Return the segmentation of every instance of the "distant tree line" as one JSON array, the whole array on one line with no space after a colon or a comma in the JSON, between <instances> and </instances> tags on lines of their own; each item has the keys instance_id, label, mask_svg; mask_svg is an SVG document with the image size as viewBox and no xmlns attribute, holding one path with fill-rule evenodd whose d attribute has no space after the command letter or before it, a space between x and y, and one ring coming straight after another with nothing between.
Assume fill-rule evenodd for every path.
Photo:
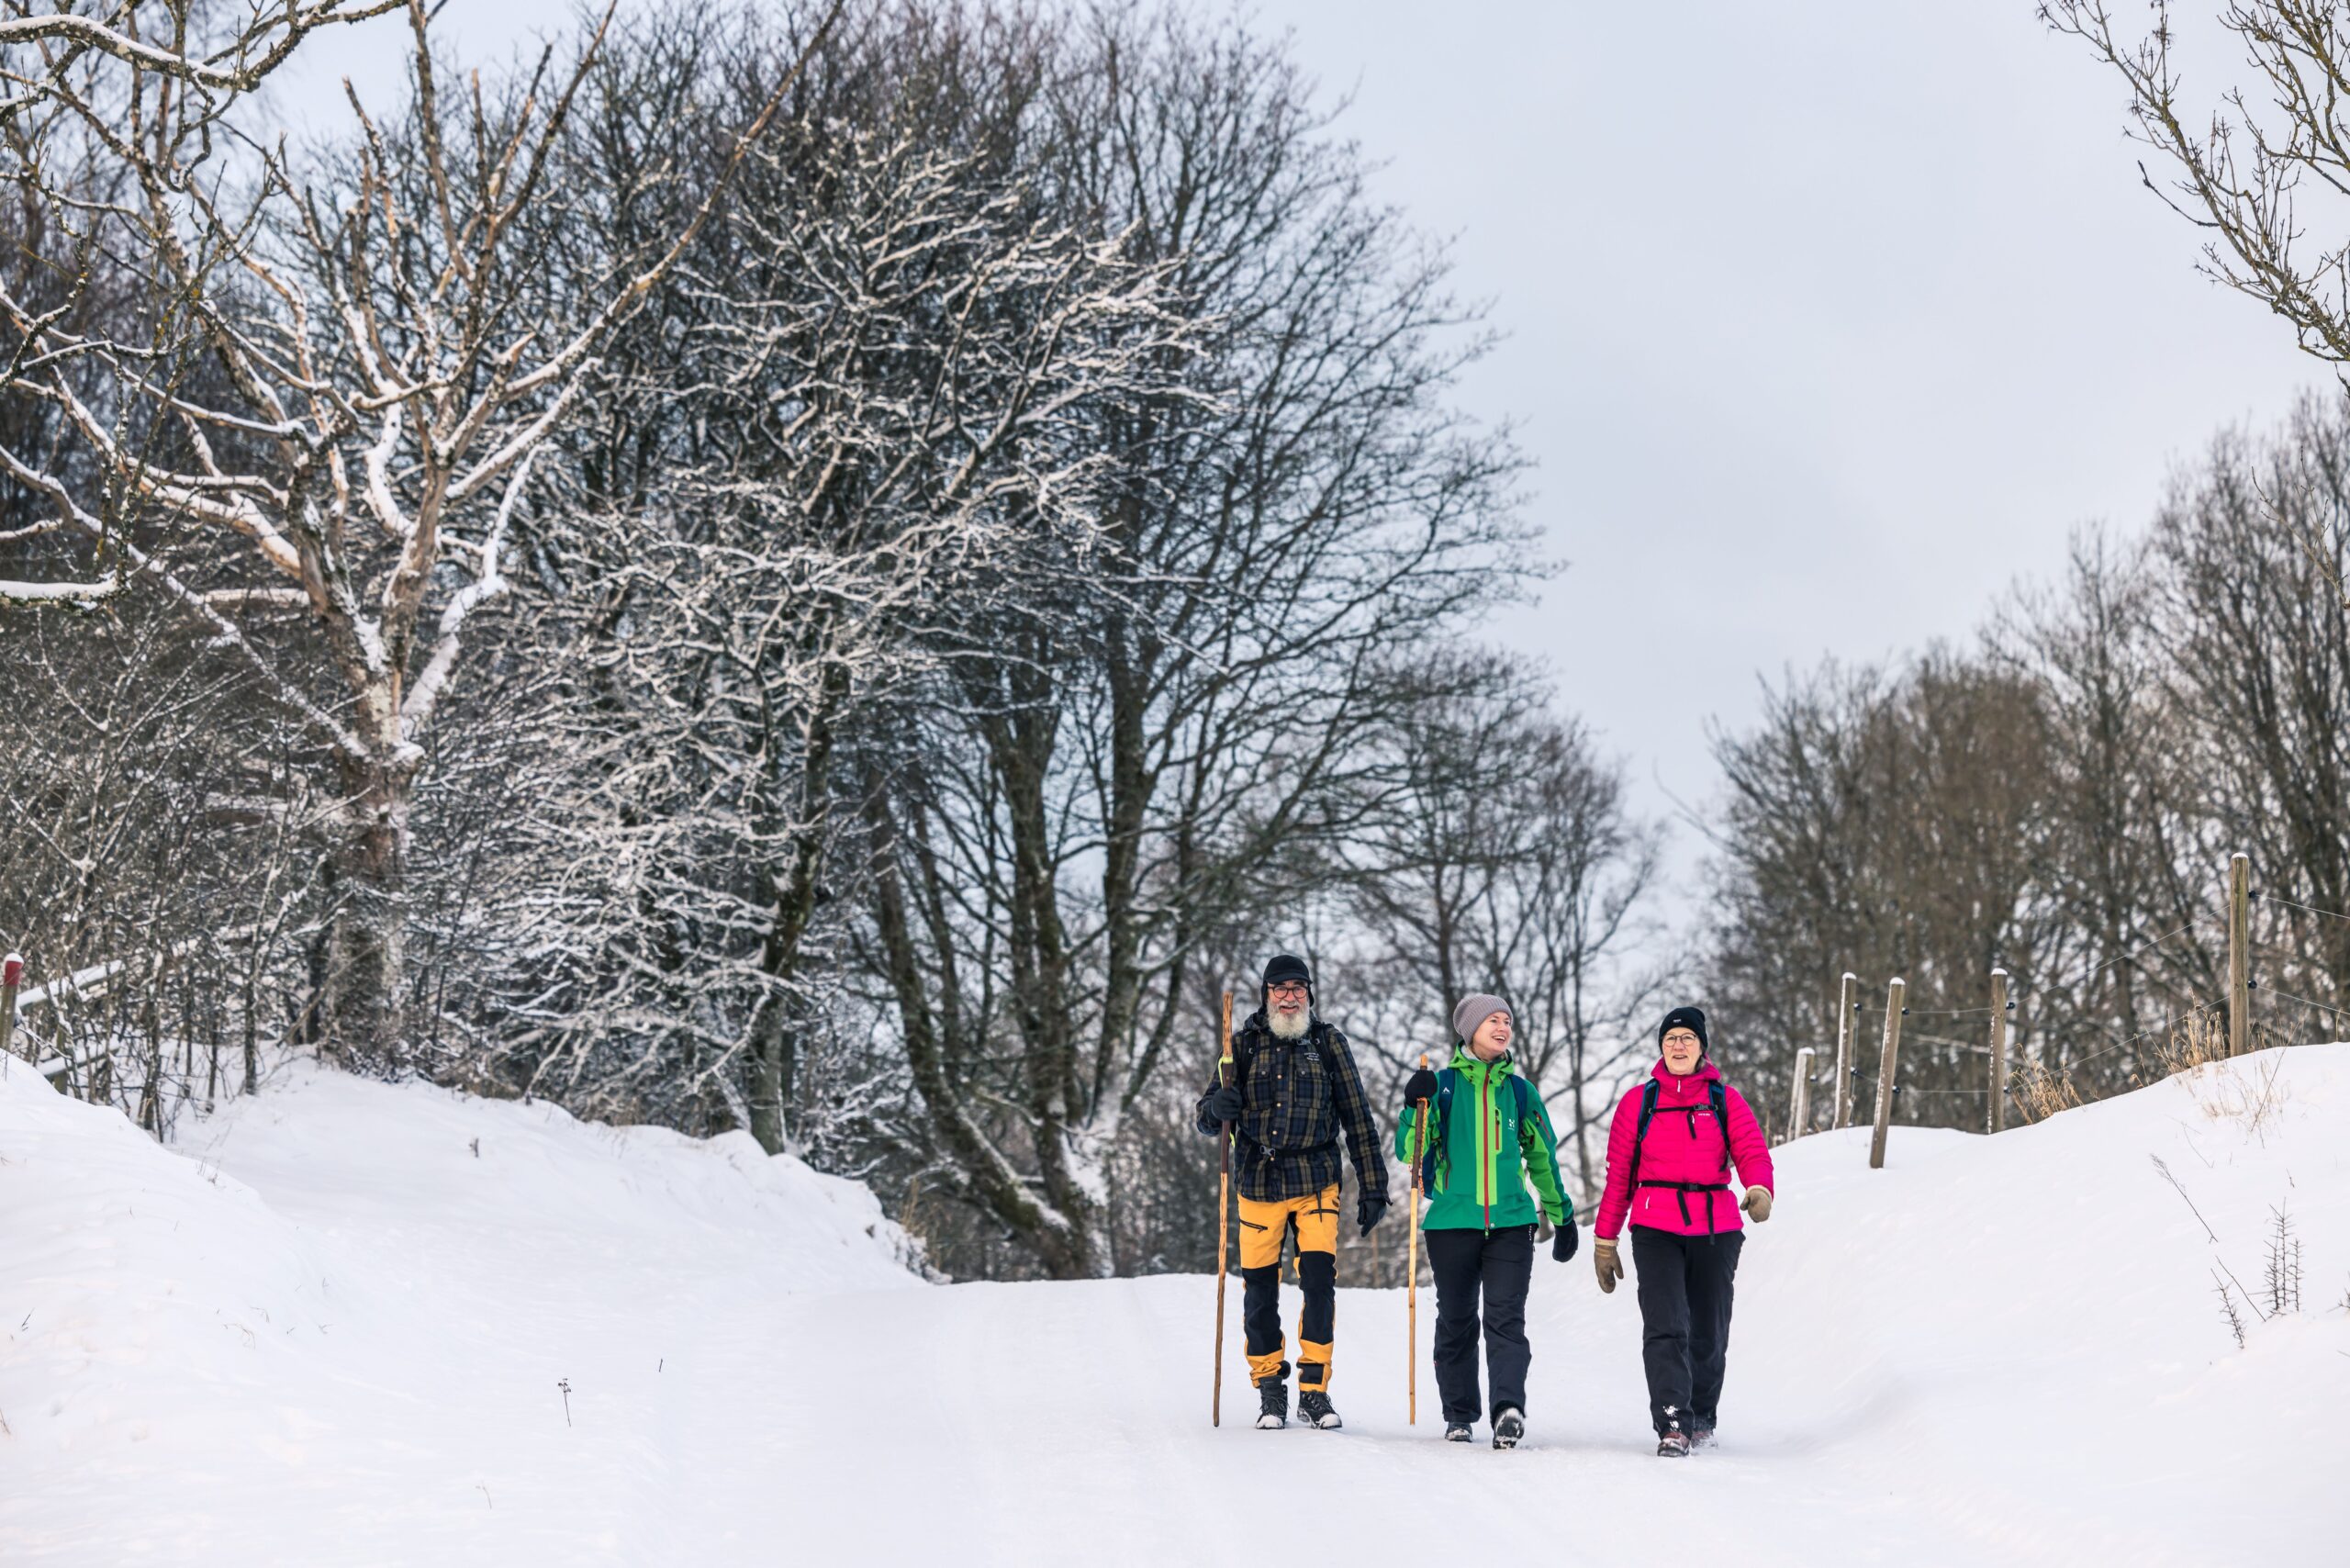
<instances>
[{"instance_id":1,"label":"distant tree line","mask_svg":"<svg viewBox=\"0 0 2350 1568\"><path fill-rule=\"evenodd\" d=\"M2175 1058L2225 991L2225 865L2240 850L2255 868L2254 976L2265 1041L2339 1037L2350 1016L2350 610L2334 588L2350 561L2350 412L2329 396L2266 437L2231 432L2181 476L2143 538L2091 529L2076 536L2062 579L2016 592L1972 645L1935 648L1884 667L1826 665L1770 688L1760 721L1714 738L1725 778L1703 965L1707 991L1737 1026L1729 1049L1785 1115L1796 1048L1813 1044L1832 1059L1840 974L1863 977L1863 1070L1874 1074L1886 979L1908 980L1899 1080L1909 1086L1901 1119L1956 1126L1983 1126L1989 970L2009 970L2021 1071L2053 1076L2047 1104L2131 1087Z\"/></svg>"}]
</instances>

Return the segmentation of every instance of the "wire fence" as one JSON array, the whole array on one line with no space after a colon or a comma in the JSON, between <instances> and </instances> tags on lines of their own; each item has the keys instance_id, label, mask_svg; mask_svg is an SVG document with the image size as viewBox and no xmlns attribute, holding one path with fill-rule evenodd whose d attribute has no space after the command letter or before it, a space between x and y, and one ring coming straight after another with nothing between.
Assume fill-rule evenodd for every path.
<instances>
[{"instance_id":1,"label":"wire fence","mask_svg":"<svg viewBox=\"0 0 2350 1568\"><path fill-rule=\"evenodd\" d=\"M2240 855L2232 861L2223 907L2196 916L2058 980L2015 984L2004 970L1994 970L1988 1004L1933 1007L1903 1005L1897 991L1881 1002L1852 1000L1841 1083L1832 1051L1808 1047L1826 1070L1800 1077L1793 1137L1837 1122L1867 1123L1874 1100L1888 1119L1904 1104L1943 1104L1942 1124L1970 1104L1988 1104L1985 1126L1996 1131L2010 1109L2022 1121L2037 1121L2064 1108L2134 1089L2187 1068L2257 1048L2301 1043L2325 1034L2350 1037L2350 1006L2264 984L2260 972L2313 976L2350 994L2350 984L2283 921L2281 911L2350 926L2350 913L2250 888L2249 860ZM1975 1039L1907 1028L1907 1021L2029 1017L2034 999L2076 998L2101 975L2126 964L2144 967L2154 991L2171 1003L2159 1018L2123 1036L2076 1051L2065 1042L2012 1044L2003 1025ZM1862 1066L1860 1016L1897 1005L1901 1018L1884 1021L1903 1058L1889 1092L1880 1095L1880 1073ZM2185 971L2176 965L2146 967L2151 956L2215 925L2224 948L2228 993L2212 996L2219 959L2209 947L2194 952ZM1926 1083L1901 1082L1912 1070L1907 1056L1917 1047L1927 1047ZM2265 903L2281 913L2255 931L2253 914ZM1975 1075L1963 1064L1981 1060L1980 1082L1949 1082ZM2199 970L2207 981L2199 991L2179 982Z\"/></svg>"}]
</instances>

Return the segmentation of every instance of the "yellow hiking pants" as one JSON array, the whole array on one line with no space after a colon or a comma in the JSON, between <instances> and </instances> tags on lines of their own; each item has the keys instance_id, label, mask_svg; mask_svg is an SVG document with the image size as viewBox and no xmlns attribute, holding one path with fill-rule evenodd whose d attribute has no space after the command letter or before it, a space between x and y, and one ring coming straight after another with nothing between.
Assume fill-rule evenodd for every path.
<instances>
[{"instance_id":1,"label":"yellow hiking pants","mask_svg":"<svg viewBox=\"0 0 2350 1568\"><path fill-rule=\"evenodd\" d=\"M1300 1392L1326 1388L1330 1373L1335 1305L1335 1269L1340 1188L1335 1183L1310 1196L1270 1202L1239 1198L1240 1258L1244 1284L1244 1321L1251 1382L1260 1382L1287 1373L1279 1302L1279 1270L1284 1237L1293 1229L1296 1237L1297 1273L1304 1299L1299 1327L1298 1369Z\"/></svg>"}]
</instances>

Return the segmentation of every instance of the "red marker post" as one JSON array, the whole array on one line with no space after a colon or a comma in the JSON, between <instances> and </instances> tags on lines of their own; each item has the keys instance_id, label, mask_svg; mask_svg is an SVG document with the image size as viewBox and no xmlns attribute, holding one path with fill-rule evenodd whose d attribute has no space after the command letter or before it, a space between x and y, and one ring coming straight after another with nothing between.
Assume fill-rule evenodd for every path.
<instances>
[{"instance_id":1,"label":"red marker post","mask_svg":"<svg viewBox=\"0 0 2350 1568\"><path fill-rule=\"evenodd\" d=\"M11 1051L17 997L23 971L23 960L20 955L11 952L0 960L0 1056Z\"/></svg>"}]
</instances>

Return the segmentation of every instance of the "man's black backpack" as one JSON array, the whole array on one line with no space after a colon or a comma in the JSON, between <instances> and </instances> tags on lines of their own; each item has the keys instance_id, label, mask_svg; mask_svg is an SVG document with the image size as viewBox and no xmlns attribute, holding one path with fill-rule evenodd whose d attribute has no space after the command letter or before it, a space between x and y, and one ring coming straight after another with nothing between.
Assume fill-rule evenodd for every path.
<instances>
[{"instance_id":1,"label":"man's black backpack","mask_svg":"<svg viewBox=\"0 0 2350 1568\"><path fill-rule=\"evenodd\" d=\"M1641 1186L1675 1190L1684 1224L1691 1223L1686 1199L1688 1192L1728 1192L1729 1182L1697 1183L1675 1182L1642 1182L1639 1175L1641 1154L1649 1126L1655 1114L1662 1081L1652 1076L1643 1087L1640 1111L1628 1177L1628 1192L1635 1196ZM1721 1130L1723 1148L1721 1171L1726 1177L1730 1171L1730 1136L1727 1112L1727 1086L1717 1078L1707 1083L1708 1104ZM1709 1235L1714 1227L1710 1197L1707 1201ZM1696 1106L1685 1107L1691 1117L1693 1137Z\"/></svg>"},{"instance_id":2,"label":"man's black backpack","mask_svg":"<svg viewBox=\"0 0 2350 1568\"><path fill-rule=\"evenodd\" d=\"M1421 1182L1424 1192L1436 1193L1438 1153L1446 1148L1449 1111L1460 1075L1456 1070L1448 1066L1438 1072L1438 1092L1432 1104L1432 1136L1427 1138L1422 1152ZM1525 1079L1513 1071L1507 1081L1512 1087L1516 1118L1514 1126L1522 1124L1529 1113L1530 1090Z\"/></svg>"}]
</instances>

